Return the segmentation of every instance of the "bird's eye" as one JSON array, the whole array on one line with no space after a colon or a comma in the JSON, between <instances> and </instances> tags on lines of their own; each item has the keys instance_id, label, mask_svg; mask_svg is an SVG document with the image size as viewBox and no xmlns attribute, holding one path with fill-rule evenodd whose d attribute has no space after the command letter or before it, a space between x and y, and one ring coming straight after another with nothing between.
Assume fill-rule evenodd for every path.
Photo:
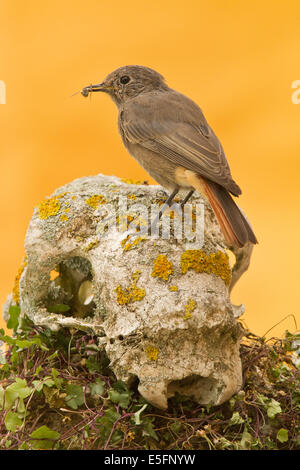
<instances>
[{"instance_id":1,"label":"bird's eye","mask_svg":"<svg viewBox=\"0 0 300 470\"><path fill-rule=\"evenodd\" d=\"M130 77L126 75L122 76L120 79L120 83L122 84L126 84L130 81Z\"/></svg>"}]
</instances>

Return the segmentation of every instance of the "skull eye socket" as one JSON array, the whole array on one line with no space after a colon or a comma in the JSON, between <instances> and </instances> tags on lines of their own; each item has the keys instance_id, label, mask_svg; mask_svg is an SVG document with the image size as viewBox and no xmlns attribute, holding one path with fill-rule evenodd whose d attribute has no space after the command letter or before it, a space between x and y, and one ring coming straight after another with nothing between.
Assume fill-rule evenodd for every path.
<instances>
[{"instance_id":1,"label":"skull eye socket","mask_svg":"<svg viewBox=\"0 0 300 470\"><path fill-rule=\"evenodd\" d=\"M126 75L122 76L120 79L120 83L122 84L126 84L130 81L130 77Z\"/></svg>"}]
</instances>

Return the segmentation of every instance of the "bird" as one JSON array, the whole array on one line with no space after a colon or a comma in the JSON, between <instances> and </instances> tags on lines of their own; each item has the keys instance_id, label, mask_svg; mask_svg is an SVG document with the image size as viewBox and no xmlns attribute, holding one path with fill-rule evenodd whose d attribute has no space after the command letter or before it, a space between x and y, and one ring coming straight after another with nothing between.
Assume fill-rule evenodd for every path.
<instances>
[{"instance_id":1,"label":"bird","mask_svg":"<svg viewBox=\"0 0 300 470\"><path fill-rule=\"evenodd\" d=\"M248 243L254 244L259 243L248 221L233 199L241 195L242 191L232 177L229 165L220 141L208 123L200 107L191 99L168 86L163 76L151 68L139 65L127 65L118 68L109 74L101 83L84 87L80 93L86 97L93 92L104 92L110 96L118 108L118 128L123 142L127 150L156 182L165 188L169 195L165 204L170 206L180 189L188 192L182 203L183 207L196 190L202 194L209 203L218 221L228 247L241 248Z\"/></svg>"}]
</instances>

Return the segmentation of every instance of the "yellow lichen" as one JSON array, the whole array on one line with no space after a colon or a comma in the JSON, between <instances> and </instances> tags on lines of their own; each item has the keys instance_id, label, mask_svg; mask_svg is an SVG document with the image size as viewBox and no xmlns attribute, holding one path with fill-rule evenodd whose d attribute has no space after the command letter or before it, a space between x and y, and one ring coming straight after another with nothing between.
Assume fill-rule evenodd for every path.
<instances>
[{"instance_id":1,"label":"yellow lichen","mask_svg":"<svg viewBox=\"0 0 300 470\"><path fill-rule=\"evenodd\" d=\"M104 196L102 195L92 195L94 196L90 196L87 200L86 198L85 203L91 207L92 209L96 210L101 204L105 204L107 202Z\"/></svg>"},{"instance_id":2,"label":"yellow lichen","mask_svg":"<svg viewBox=\"0 0 300 470\"><path fill-rule=\"evenodd\" d=\"M68 213L70 211L70 207L66 207L64 211L66 213Z\"/></svg>"},{"instance_id":3,"label":"yellow lichen","mask_svg":"<svg viewBox=\"0 0 300 470\"><path fill-rule=\"evenodd\" d=\"M185 306L185 313L184 320L190 319L192 317L192 313L195 309L197 304L196 303L193 299L189 299L188 303Z\"/></svg>"},{"instance_id":4,"label":"yellow lichen","mask_svg":"<svg viewBox=\"0 0 300 470\"><path fill-rule=\"evenodd\" d=\"M88 252L93 249L99 245L99 240L97 239L92 241L85 247L85 252Z\"/></svg>"},{"instance_id":5,"label":"yellow lichen","mask_svg":"<svg viewBox=\"0 0 300 470\"><path fill-rule=\"evenodd\" d=\"M128 184L140 185L144 185L149 183L147 181L137 180L126 178L121 178L121 182Z\"/></svg>"},{"instance_id":6,"label":"yellow lichen","mask_svg":"<svg viewBox=\"0 0 300 470\"><path fill-rule=\"evenodd\" d=\"M132 282L129 287L124 289L119 284L115 289L116 294L117 292L117 302L121 305L126 305L132 302L140 301L145 297L146 293L144 288L140 288L136 285L140 277L141 272L139 271L135 271L132 275Z\"/></svg>"},{"instance_id":7,"label":"yellow lichen","mask_svg":"<svg viewBox=\"0 0 300 470\"><path fill-rule=\"evenodd\" d=\"M190 268L194 270L198 273L203 273L214 274L218 276L228 285L231 279L231 271L227 254L220 251L213 253L207 254L201 250L187 250L181 254L181 271L184 275Z\"/></svg>"},{"instance_id":8,"label":"yellow lichen","mask_svg":"<svg viewBox=\"0 0 300 470\"><path fill-rule=\"evenodd\" d=\"M27 264L27 262L26 257L18 270L17 274L15 278L14 284L12 292L13 301L17 304L19 304L19 284L21 276Z\"/></svg>"},{"instance_id":9,"label":"yellow lichen","mask_svg":"<svg viewBox=\"0 0 300 470\"><path fill-rule=\"evenodd\" d=\"M169 286L169 290L172 292L178 291L178 286L174 285L170 285L172 286Z\"/></svg>"},{"instance_id":10,"label":"yellow lichen","mask_svg":"<svg viewBox=\"0 0 300 470\"><path fill-rule=\"evenodd\" d=\"M124 251L128 251L132 249L138 245L141 242L145 240L145 237L141 236L134 238L132 242L128 242L128 240L131 238L128 236L127 235L126 239L122 240L121 243L122 246Z\"/></svg>"},{"instance_id":11,"label":"yellow lichen","mask_svg":"<svg viewBox=\"0 0 300 470\"><path fill-rule=\"evenodd\" d=\"M60 217L60 219L63 223L64 222L68 221L69 218L64 214L63 213Z\"/></svg>"},{"instance_id":12,"label":"yellow lichen","mask_svg":"<svg viewBox=\"0 0 300 470\"><path fill-rule=\"evenodd\" d=\"M69 194L69 192L64 192L60 194L56 197L58 198L62 198L67 194Z\"/></svg>"},{"instance_id":13,"label":"yellow lichen","mask_svg":"<svg viewBox=\"0 0 300 470\"><path fill-rule=\"evenodd\" d=\"M169 277L173 272L173 264L169 261L165 255L160 254L157 257L154 261L154 265L152 273L152 277L158 277L167 281Z\"/></svg>"},{"instance_id":14,"label":"yellow lichen","mask_svg":"<svg viewBox=\"0 0 300 470\"><path fill-rule=\"evenodd\" d=\"M136 200L136 195L132 194L131 194L127 196L129 197L128 198L132 200Z\"/></svg>"},{"instance_id":15,"label":"yellow lichen","mask_svg":"<svg viewBox=\"0 0 300 470\"><path fill-rule=\"evenodd\" d=\"M153 346L148 346L145 350L146 353L149 361L156 361L158 359L159 349Z\"/></svg>"},{"instance_id":16,"label":"yellow lichen","mask_svg":"<svg viewBox=\"0 0 300 470\"><path fill-rule=\"evenodd\" d=\"M51 198L41 201L38 207L39 212L38 217L43 220L45 220L52 216L56 216L61 208L61 204L58 200L59 196Z\"/></svg>"},{"instance_id":17,"label":"yellow lichen","mask_svg":"<svg viewBox=\"0 0 300 470\"><path fill-rule=\"evenodd\" d=\"M75 200L77 197L77 195L73 195L72 198L72 200Z\"/></svg>"}]
</instances>

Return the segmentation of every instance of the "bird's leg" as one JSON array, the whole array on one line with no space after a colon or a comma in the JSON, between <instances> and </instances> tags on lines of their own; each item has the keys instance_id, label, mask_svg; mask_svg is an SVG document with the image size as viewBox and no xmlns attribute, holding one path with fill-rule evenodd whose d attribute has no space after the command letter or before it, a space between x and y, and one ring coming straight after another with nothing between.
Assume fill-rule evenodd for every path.
<instances>
[{"instance_id":1,"label":"bird's leg","mask_svg":"<svg viewBox=\"0 0 300 470\"><path fill-rule=\"evenodd\" d=\"M187 202L193 194L195 190L193 189L194 190L190 190L184 199L181 204L181 207L183 207Z\"/></svg>"},{"instance_id":2,"label":"bird's leg","mask_svg":"<svg viewBox=\"0 0 300 470\"><path fill-rule=\"evenodd\" d=\"M173 200L178 192L180 190L177 188L175 188L171 194L167 199L163 205L159 212L155 218L152 222L150 228L150 233L154 232L155 229L165 210L172 205Z\"/></svg>"},{"instance_id":3,"label":"bird's leg","mask_svg":"<svg viewBox=\"0 0 300 470\"><path fill-rule=\"evenodd\" d=\"M159 221L161 218L165 210L169 207L171 207L174 198L180 189L177 188L173 190L173 192L168 197L166 201L164 203L159 212L150 225L147 225L147 227L143 227L138 231L137 232L128 234L126 240L127 242L135 238L140 237L144 235L148 235L150 228L150 235L155 233L155 230Z\"/></svg>"}]
</instances>

